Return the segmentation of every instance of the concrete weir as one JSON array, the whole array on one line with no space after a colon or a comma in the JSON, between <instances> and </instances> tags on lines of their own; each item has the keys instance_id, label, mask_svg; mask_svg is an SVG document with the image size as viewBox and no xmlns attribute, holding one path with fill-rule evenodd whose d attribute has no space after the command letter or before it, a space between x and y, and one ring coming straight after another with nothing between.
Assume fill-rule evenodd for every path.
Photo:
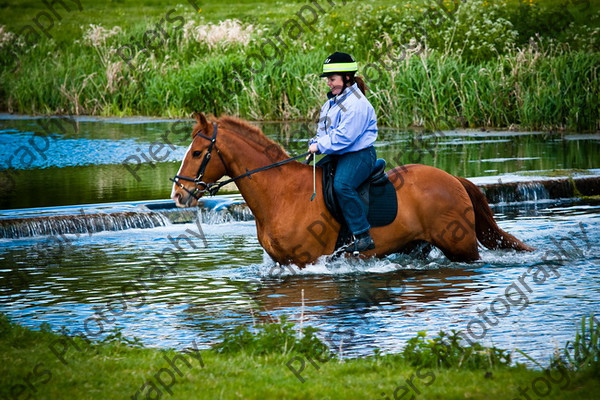
<instances>
[{"instance_id":1,"label":"concrete weir","mask_svg":"<svg viewBox=\"0 0 600 400\"><path fill-rule=\"evenodd\" d=\"M170 223L169 219L160 213L144 212L130 212L123 212L84 214L51 215L22 218L12 218L0 219L0 239L12 239L39 236L54 236L66 234L90 234L105 231L115 231L131 229L142 229L168 225Z\"/></svg>"},{"instance_id":2,"label":"concrete weir","mask_svg":"<svg viewBox=\"0 0 600 400\"><path fill-rule=\"evenodd\" d=\"M500 203L508 203L545 200L589 197L596 196L600 196L600 177L582 177L578 178L564 178L543 180L539 180L524 182L515 182L484 184L478 184L488 199L488 202L493 204Z\"/></svg>"},{"instance_id":3,"label":"concrete weir","mask_svg":"<svg viewBox=\"0 0 600 400\"><path fill-rule=\"evenodd\" d=\"M198 207L186 208L177 208L172 200L162 200L130 202L14 210L0 210L0 239L14 239L39 236L46 236L70 234L90 234L95 232L134 229L148 229L173 224L194 222L197 218L204 224L219 224L254 220L251 212L239 195L225 195L201 200ZM537 177L527 180L522 176L511 176L470 178L486 195L490 204L534 203L562 199L573 199L600 196L600 175L565 178L549 178ZM514 181L502 183L501 179Z\"/></svg>"}]
</instances>

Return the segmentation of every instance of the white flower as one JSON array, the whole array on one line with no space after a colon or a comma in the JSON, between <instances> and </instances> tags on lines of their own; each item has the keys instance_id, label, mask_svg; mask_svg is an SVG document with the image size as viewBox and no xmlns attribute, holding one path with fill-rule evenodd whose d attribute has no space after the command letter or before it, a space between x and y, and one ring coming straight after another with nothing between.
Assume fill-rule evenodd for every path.
<instances>
[{"instance_id":1,"label":"white flower","mask_svg":"<svg viewBox=\"0 0 600 400\"><path fill-rule=\"evenodd\" d=\"M109 30L99 25L89 24L90 28L85 32L83 36L84 40L93 46L98 47L105 44L107 39L118 34L122 33L122 29L118 26L116 26Z\"/></svg>"},{"instance_id":2,"label":"white flower","mask_svg":"<svg viewBox=\"0 0 600 400\"><path fill-rule=\"evenodd\" d=\"M15 39L17 38L17 35L12 32L8 31L4 25L0 25L0 49L1 49L15 43Z\"/></svg>"},{"instance_id":3,"label":"white flower","mask_svg":"<svg viewBox=\"0 0 600 400\"><path fill-rule=\"evenodd\" d=\"M253 25L248 25L244 26L240 21L233 19L228 19L215 24L209 24L196 26L192 20L184 25L184 39L187 41L193 40L199 42L206 43L209 48L213 48L219 45L230 44L239 44L246 45L250 42L251 35L255 30Z\"/></svg>"}]
</instances>

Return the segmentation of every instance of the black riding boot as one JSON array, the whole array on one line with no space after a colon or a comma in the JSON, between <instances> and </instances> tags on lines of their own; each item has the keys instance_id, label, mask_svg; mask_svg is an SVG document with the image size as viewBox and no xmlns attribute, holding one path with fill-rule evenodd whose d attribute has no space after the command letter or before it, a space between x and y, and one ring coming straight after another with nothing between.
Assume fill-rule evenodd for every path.
<instances>
[{"instance_id":1,"label":"black riding boot","mask_svg":"<svg viewBox=\"0 0 600 400\"><path fill-rule=\"evenodd\" d=\"M358 256L360 252L370 250L375 248L375 244L373 240L370 235L369 231L360 234L355 236L355 241L347 247L346 251L351 253L355 256Z\"/></svg>"}]
</instances>

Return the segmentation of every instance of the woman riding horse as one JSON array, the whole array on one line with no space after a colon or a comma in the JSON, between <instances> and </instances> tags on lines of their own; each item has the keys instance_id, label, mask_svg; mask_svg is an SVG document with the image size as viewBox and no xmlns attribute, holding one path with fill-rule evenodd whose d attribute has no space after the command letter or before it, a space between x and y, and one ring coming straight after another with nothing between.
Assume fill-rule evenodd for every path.
<instances>
[{"instance_id":1,"label":"woman riding horse","mask_svg":"<svg viewBox=\"0 0 600 400\"><path fill-rule=\"evenodd\" d=\"M332 254L335 250L340 225L326 207L321 185L322 169L316 168L317 196L310 201L313 191L313 168L300 162L289 162L289 155L276 143L264 135L260 129L240 119L226 116L209 120L202 114L197 114L192 134L193 139L185 155L178 173L175 177L171 196L179 207L194 207L205 193L214 194L225 182L217 182L225 175L232 177L255 218L258 241L273 260L282 264L294 264L301 268L316 261L323 255ZM479 259L478 242L491 249L512 249L529 252L530 247L498 227L483 193L469 180L451 175L431 166L412 164L388 170L387 175L394 186L398 207L392 223L385 226L371 228L370 232L377 248L363 252L364 256L384 257L389 254L410 250L418 243L427 242L439 248L451 261L470 262Z\"/></svg>"},{"instance_id":2,"label":"woman riding horse","mask_svg":"<svg viewBox=\"0 0 600 400\"><path fill-rule=\"evenodd\" d=\"M377 157L373 144L377 137L377 122L374 109L365 96L367 88L362 78L354 75L359 67L350 54L335 52L326 59L323 65L323 72L319 77L326 77L331 91L327 93L328 99L321 109L317 134L310 142L309 151L316 154L321 153L330 155L337 163L333 186L345 220L355 239L354 243L347 247L346 251L354 254L375 248L375 244L369 232L371 228L357 190L362 183L372 174Z\"/></svg>"}]
</instances>

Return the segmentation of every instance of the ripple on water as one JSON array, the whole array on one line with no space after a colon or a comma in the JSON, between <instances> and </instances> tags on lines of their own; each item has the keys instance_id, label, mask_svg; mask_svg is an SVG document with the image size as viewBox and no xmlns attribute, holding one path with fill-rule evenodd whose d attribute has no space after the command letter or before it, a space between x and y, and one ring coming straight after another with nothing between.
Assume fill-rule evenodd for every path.
<instances>
[{"instance_id":1,"label":"ripple on water","mask_svg":"<svg viewBox=\"0 0 600 400\"><path fill-rule=\"evenodd\" d=\"M196 224L178 224L146 230L103 232L80 238L73 237L73 244L59 261L35 258L27 249L44 239L19 240L0 245L0 272L12 272L17 264L30 279L24 287L0 288L0 306L19 323L35 327L46 321L55 328L84 329L84 321L93 315L94 308L123 299L122 284L140 279L148 289L140 296L126 298L127 309L106 329L123 328L124 335L140 337L148 346L186 348L195 339L200 347L208 347L221 332L234 326L265 322L286 315L294 321L320 328L324 337L345 356L370 355L375 347L386 353L398 352L417 331L465 330L473 320L480 319L478 309L489 308L493 300L504 297L508 287L524 276L532 292L520 287L527 297L519 304L510 304L510 312L494 326L488 326L483 342L509 349L521 348L543 364L556 348L573 338L578 318L597 309L600 299L599 282L600 239L599 207L592 204L567 206L563 205L537 210L502 209L496 213L502 227L537 248L531 253L482 250L480 261L471 264L450 262L436 249L427 260L416 260L404 255L396 255L378 260L345 259L328 262L323 257L313 266L302 271L295 267L279 270L260 247L255 235L255 225L251 221L202 226L207 246L199 239L195 248L183 240L179 259L169 258L175 270L151 280L148 269L165 264L156 256L173 243L167 237L176 237L189 229L197 231ZM544 259L552 261L561 277L550 274L545 280L533 281L532 271L539 267ZM578 247L564 253L557 251L555 242L570 237Z\"/></svg>"}]
</instances>

